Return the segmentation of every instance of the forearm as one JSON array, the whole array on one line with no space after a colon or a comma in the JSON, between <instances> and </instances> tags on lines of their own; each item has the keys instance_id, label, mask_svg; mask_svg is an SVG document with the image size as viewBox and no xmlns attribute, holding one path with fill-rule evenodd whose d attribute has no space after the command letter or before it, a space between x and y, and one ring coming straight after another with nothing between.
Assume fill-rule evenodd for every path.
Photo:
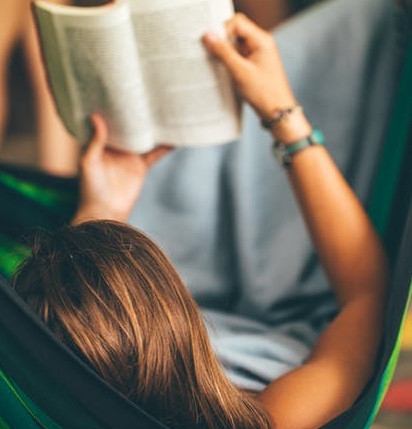
<instances>
[{"instance_id":1,"label":"forearm","mask_svg":"<svg viewBox=\"0 0 412 429\"><path fill-rule=\"evenodd\" d=\"M236 10L244 13L248 16L260 26L265 29L269 30L286 18L288 13L287 0L234 0Z\"/></svg>"},{"instance_id":2,"label":"forearm","mask_svg":"<svg viewBox=\"0 0 412 429\"><path fill-rule=\"evenodd\" d=\"M308 360L302 366L274 381L258 396L275 423L277 429L317 429L348 409L356 400L363 390L374 371L377 350L380 339L381 311L373 295L355 301L344 308L320 337Z\"/></svg>"},{"instance_id":3,"label":"forearm","mask_svg":"<svg viewBox=\"0 0 412 429\"><path fill-rule=\"evenodd\" d=\"M289 176L293 189L322 264L334 288L340 304L344 305L353 298L371 292L379 296L383 293L387 279L387 264L386 257L379 239L369 219L357 198L337 168L325 148L316 146L296 154L293 160L293 165L289 172Z\"/></svg>"},{"instance_id":4,"label":"forearm","mask_svg":"<svg viewBox=\"0 0 412 429\"><path fill-rule=\"evenodd\" d=\"M296 154L293 158L289 178L321 262L335 291L341 310L319 339L306 363L301 367L270 384L261 394L260 398L280 429L294 428L311 429L317 428L348 408L356 399L372 375L381 335L388 270L385 255L379 240L362 206L324 148L320 146L313 146ZM309 133L311 127L303 117L296 119L297 126L282 131L284 140L291 142ZM299 403L299 410L291 411ZM287 394L294 391L293 399Z\"/></svg>"},{"instance_id":5,"label":"forearm","mask_svg":"<svg viewBox=\"0 0 412 429\"><path fill-rule=\"evenodd\" d=\"M294 192L321 263L335 291L340 305L343 306L353 299L371 293L382 300L388 277L388 266L386 256L380 241L362 205L338 169L324 146L312 146L293 155L292 166L287 172ZM295 113L292 117L274 131L274 138L289 144L310 134L312 129L303 113Z\"/></svg>"},{"instance_id":6,"label":"forearm","mask_svg":"<svg viewBox=\"0 0 412 429\"><path fill-rule=\"evenodd\" d=\"M352 387L356 389L365 384L374 365L376 351L380 341L389 268L386 256L381 243L362 205L336 166L326 149L320 145L298 152L294 157L288 175L322 265L334 290L341 309L337 317L320 338L310 357L311 361L327 359L341 367L343 374L347 367L353 373Z\"/></svg>"}]
</instances>

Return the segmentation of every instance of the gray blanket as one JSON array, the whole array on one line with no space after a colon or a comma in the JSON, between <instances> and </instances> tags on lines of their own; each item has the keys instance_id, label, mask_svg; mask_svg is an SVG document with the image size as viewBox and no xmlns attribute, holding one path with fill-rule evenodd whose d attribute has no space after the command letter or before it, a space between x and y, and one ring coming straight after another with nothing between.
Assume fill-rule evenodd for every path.
<instances>
[{"instance_id":1,"label":"gray blanket","mask_svg":"<svg viewBox=\"0 0 412 429\"><path fill-rule=\"evenodd\" d=\"M272 380L301 364L307 357L320 332L338 310L328 281L320 267L284 173L274 160L270 150L271 138L260 127L258 117L248 108L244 108L244 130L241 140L218 147L178 150L153 168L130 221L145 231L164 248L203 310L213 346L232 381L245 389L259 391ZM293 88L313 124L323 130L331 154L362 200L366 204L384 135L399 68L399 53L396 47L396 30L393 3L389 0L333 0L319 3L279 28L275 33Z\"/></svg>"}]
</instances>

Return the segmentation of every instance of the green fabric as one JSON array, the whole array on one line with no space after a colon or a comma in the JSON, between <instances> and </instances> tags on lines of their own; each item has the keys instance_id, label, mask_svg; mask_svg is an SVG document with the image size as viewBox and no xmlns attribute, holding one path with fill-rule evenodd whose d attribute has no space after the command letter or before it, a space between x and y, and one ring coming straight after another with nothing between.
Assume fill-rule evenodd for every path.
<instances>
[{"instance_id":1,"label":"green fabric","mask_svg":"<svg viewBox=\"0 0 412 429\"><path fill-rule=\"evenodd\" d=\"M391 121L389 125L387 137L381 157L381 162L378 171L369 207L369 214L379 233L383 236L387 233L388 226L396 190L399 185L399 175L408 141L412 115L412 97L407 95L412 94L412 54L412 41L411 41L406 59L403 73L395 102ZM405 303L405 307L402 325L397 335L396 345L393 351L384 374L382 378L379 391L369 419L363 429L369 429L377 415L393 377L397 363L400 351L403 326L411 299L412 289L411 283L408 302Z\"/></svg>"},{"instance_id":2,"label":"green fabric","mask_svg":"<svg viewBox=\"0 0 412 429\"><path fill-rule=\"evenodd\" d=\"M5 192L2 204L10 204L6 208L9 217L16 211L18 218L10 217L10 222L5 223L0 230L0 273L10 279L18 266L30 253L30 247L17 241L14 233L10 231L10 223L14 222L20 227L23 234L31 231L29 225L36 224L39 219L46 225L57 226L69 219L76 205L77 196L73 186L61 186L59 181L54 182L51 177L50 183L45 183L43 175L38 183L20 179L18 171L14 176L10 173L0 172L0 184L3 189L10 190L16 197L11 205L7 198L9 194ZM63 429L45 413L0 370L0 428L20 429L27 429L43 427L49 429ZM59 399L54 398L54 404L59 404L56 409L67 408L66 421L73 415L77 415L76 421L87 422L86 428L100 428L77 404L70 404L71 400L66 394L59 394ZM18 368L22 368L32 382L39 386L39 392L57 392L55 388L36 371L31 372L25 362L20 359L21 355L18 351L7 348L7 352L12 356L16 356L16 364ZM3 336L0 330L0 344L5 345L10 344L9 339ZM60 410L57 414L62 414Z\"/></svg>"},{"instance_id":3,"label":"green fabric","mask_svg":"<svg viewBox=\"0 0 412 429\"><path fill-rule=\"evenodd\" d=\"M38 423L33 427L44 427L48 429L63 429L54 422L33 403L25 394L6 377L4 373L0 369L0 383L2 383L4 388L8 388L9 392L10 392L9 396L11 396L20 403L20 408L23 414L31 416L32 420Z\"/></svg>"},{"instance_id":4,"label":"green fabric","mask_svg":"<svg viewBox=\"0 0 412 429\"><path fill-rule=\"evenodd\" d=\"M401 326L397 338L395 347L393 351L380 385L380 390L373 410L369 420L365 428L366 429L370 428L378 413L386 394L394 375L398 360L401 349L402 341L402 334L405 324L408 312L409 307L412 301L412 278L411 280L408 300L405 304L405 310L402 321Z\"/></svg>"},{"instance_id":5,"label":"green fabric","mask_svg":"<svg viewBox=\"0 0 412 429\"><path fill-rule=\"evenodd\" d=\"M3 377L0 377L0 384L3 389L0 393L0 416L14 429L30 429L34 427L38 429L40 425L32 426L16 425L22 415L33 421L32 415L36 417L36 421L41 422L41 427L47 429L100 429L104 427L96 418L86 411L77 398L73 397L47 374L47 370L40 368L36 362L29 356L25 350L15 343L7 333L0 329L0 361L3 361L3 354L8 356L7 362L15 368L20 377L25 380L25 384L28 391L33 392L33 399L25 392L19 389L8 373L8 367L2 366ZM3 396L14 406L13 410L3 404ZM53 418L59 419L58 425Z\"/></svg>"},{"instance_id":6,"label":"green fabric","mask_svg":"<svg viewBox=\"0 0 412 429\"><path fill-rule=\"evenodd\" d=\"M32 417L32 413L22 404L2 372L0 370L0 414L1 418L0 423L4 422L5 428L10 427L14 429L39 429L39 426Z\"/></svg>"},{"instance_id":7,"label":"green fabric","mask_svg":"<svg viewBox=\"0 0 412 429\"><path fill-rule=\"evenodd\" d=\"M395 102L391 120L388 131L387 142L383 149L381 156L381 165L378 171L369 207L369 212L373 222L381 235L385 233L390 213L392 206L396 188L398 184L399 171L408 141L408 135L410 128L412 117L412 41L411 41L406 59L403 73Z\"/></svg>"},{"instance_id":8,"label":"green fabric","mask_svg":"<svg viewBox=\"0 0 412 429\"><path fill-rule=\"evenodd\" d=\"M391 357L383 374L379 386L373 391L369 392L369 397L366 403L353 419L350 424L341 429L369 429L376 418L385 396L393 377L396 367L401 348L402 340L402 329L403 329L407 314L407 310L406 310L403 316L403 320L397 336L396 345L391 355ZM411 278L410 291L408 301L405 305L406 309L408 308L412 298L412 280Z\"/></svg>"},{"instance_id":9,"label":"green fabric","mask_svg":"<svg viewBox=\"0 0 412 429\"><path fill-rule=\"evenodd\" d=\"M22 181L7 173L0 172L0 182L9 188L16 191L27 198L46 206L54 206L59 203L73 203L73 195L67 193L59 192L54 189L45 187L40 187L26 181Z\"/></svg>"},{"instance_id":10,"label":"green fabric","mask_svg":"<svg viewBox=\"0 0 412 429\"><path fill-rule=\"evenodd\" d=\"M17 243L12 239L7 237L0 232L0 272L8 279L10 279L17 268L25 258L29 256L30 252L30 248L21 244Z\"/></svg>"},{"instance_id":11,"label":"green fabric","mask_svg":"<svg viewBox=\"0 0 412 429\"><path fill-rule=\"evenodd\" d=\"M23 235L30 231L33 224L39 227L38 223L42 223L42 227L48 228L58 226L71 218L77 203L77 194L68 186L60 186L56 187L54 183L46 184L39 184L20 179L15 175L0 171L0 185L4 188L13 192L13 195L17 197L12 203L7 199L10 194L6 193L0 203L3 207L3 213L8 221L5 225L0 226L0 273L9 280L18 266L30 253L30 247L16 241L15 234L10 233L10 224L14 221Z\"/></svg>"},{"instance_id":12,"label":"green fabric","mask_svg":"<svg viewBox=\"0 0 412 429\"><path fill-rule=\"evenodd\" d=\"M9 425L8 427L8 425L0 416L0 429L11 429Z\"/></svg>"}]
</instances>

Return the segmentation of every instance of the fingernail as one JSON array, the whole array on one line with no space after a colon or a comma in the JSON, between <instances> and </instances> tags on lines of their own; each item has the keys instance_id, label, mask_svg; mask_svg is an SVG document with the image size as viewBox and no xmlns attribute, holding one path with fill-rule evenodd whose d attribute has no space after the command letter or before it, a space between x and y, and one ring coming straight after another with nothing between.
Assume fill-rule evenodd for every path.
<instances>
[{"instance_id":1,"label":"fingernail","mask_svg":"<svg viewBox=\"0 0 412 429\"><path fill-rule=\"evenodd\" d=\"M215 43L221 40L220 36L216 33L214 32L208 32L205 36L205 40L210 43Z\"/></svg>"}]
</instances>

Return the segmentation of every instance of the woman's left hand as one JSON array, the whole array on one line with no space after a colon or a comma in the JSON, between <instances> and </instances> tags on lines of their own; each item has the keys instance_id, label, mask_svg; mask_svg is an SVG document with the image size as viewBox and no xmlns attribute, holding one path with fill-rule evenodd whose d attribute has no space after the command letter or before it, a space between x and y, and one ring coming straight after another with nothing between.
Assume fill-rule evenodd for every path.
<instances>
[{"instance_id":1,"label":"woman's left hand","mask_svg":"<svg viewBox=\"0 0 412 429\"><path fill-rule=\"evenodd\" d=\"M226 27L229 39L234 39L238 41L238 49L229 41L215 33L207 33L203 38L203 42L208 51L224 64L234 80L240 93L249 104L264 118L272 118L277 109L288 107L294 105L296 101L286 75L276 43L271 34L260 28L243 14L239 13L226 23Z\"/></svg>"},{"instance_id":2,"label":"woman's left hand","mask_svg":"<svg viewBox=\"0 0 412 429\"><path fill-rule=\"evenodd\" d=\"M99 219L105 219L125 222L129 216L131 211L139 196L143 186L145 178L152 165L172 150L170 147L160 146L145 154L141 155L118 151L105 147L108 136L108 131L105 121L101 116L94 114L91 118L96 131L81 160L80 165L81 182L80 187L80 200L78 209L72 223L77 224L88 220Z\"/></svg>"}]
</instances>

